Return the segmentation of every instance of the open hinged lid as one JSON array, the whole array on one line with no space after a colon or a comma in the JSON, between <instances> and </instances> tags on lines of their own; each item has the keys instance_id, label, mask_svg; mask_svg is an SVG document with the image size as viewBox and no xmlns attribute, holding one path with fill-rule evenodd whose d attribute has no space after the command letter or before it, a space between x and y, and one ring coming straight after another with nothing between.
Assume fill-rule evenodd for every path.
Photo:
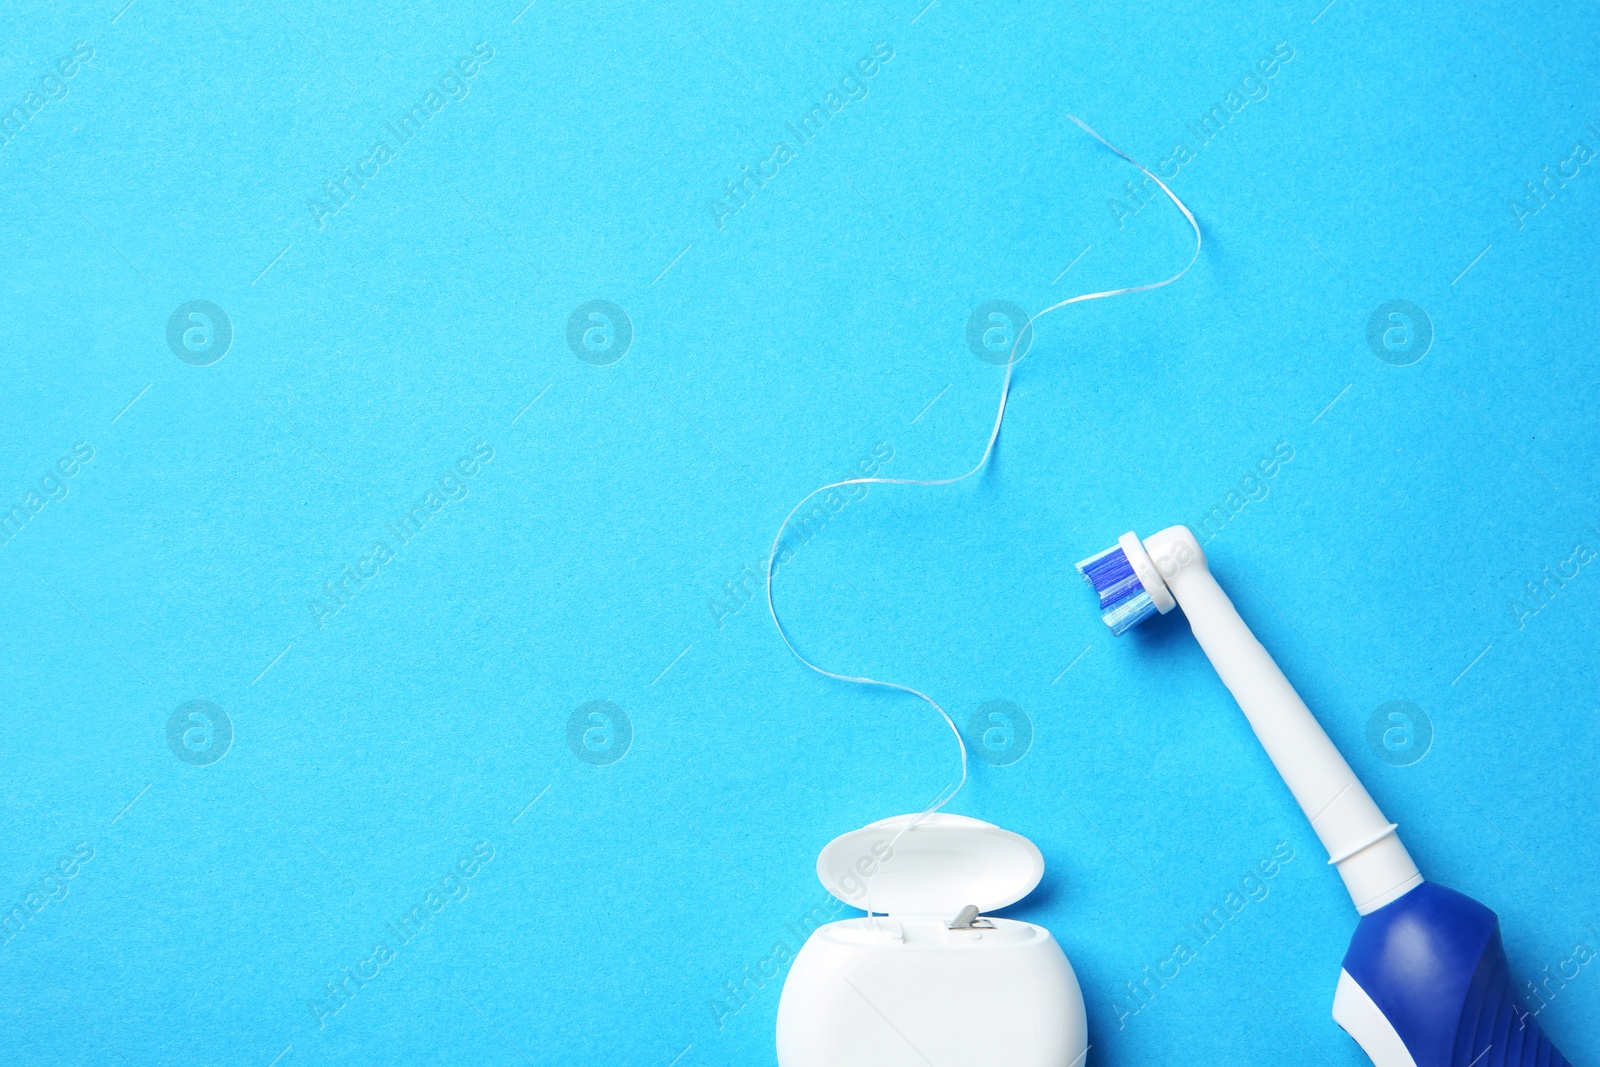
<instances>
[{"instance_id":1,"label":"open hinged lid","mask_svg":"<svg viewBox=\"0 0 1600 1067\"><path fill-rule=\"evenodd\" d=\"M900 834L917 816L905 815L884 819L836 838L821 851L817 864L818 878L829 892L846 903L866 911L870 879L870 902L875 912L902 916L919 915L955 916L964 906L975 905L985 914L1028 896L1042 878L1045 864L1040 850L1027 838L989 823L963 816L937 813Z\"/></svg>"}]
</instances>

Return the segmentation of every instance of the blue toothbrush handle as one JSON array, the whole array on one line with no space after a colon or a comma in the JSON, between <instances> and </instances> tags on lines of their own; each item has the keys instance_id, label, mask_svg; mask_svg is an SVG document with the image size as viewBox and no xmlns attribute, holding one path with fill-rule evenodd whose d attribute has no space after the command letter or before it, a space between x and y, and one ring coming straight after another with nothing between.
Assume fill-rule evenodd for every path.
<instances>
[{"instance_id":1,"label":"blue toothbrush handle","mask_svg":"<svg viewBox=\"0 0 1600 1067\"><path fill-rule=\"evenodd\" d=\"M1552 1045L1515 993L1495 914L1483 905L1444 887L1425 882L1402 897L1362 918L1344 960L1333 1018L1357 1040L1377 1067L1571 1067Z\"/></svg>"}]
</instances>

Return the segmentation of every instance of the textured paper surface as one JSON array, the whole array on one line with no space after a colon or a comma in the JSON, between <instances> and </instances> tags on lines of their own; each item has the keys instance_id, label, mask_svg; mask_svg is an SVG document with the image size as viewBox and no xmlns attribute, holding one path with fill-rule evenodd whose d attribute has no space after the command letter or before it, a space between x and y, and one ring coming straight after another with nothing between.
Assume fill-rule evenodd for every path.
<instances>
[{"instance_id":1,"label":"textured paper surface","mask_svg":"<svg viewBox=\"0 0 1600 1067\"><path fill-rule=\"evenodd\" d=\"M1575 1063L1599 1056L1600 952L1597 750L1596 238L1600 238L1600 30L1583 5L1217 5L733 4L238 4L14 5L0 17L0 108L15 105L0 155L3 364L3 618L0 905L14 910L1 951L0 1048L24 1064L767 1064L785 960L827 908L813 861L835 834L925 805L956 773L949 732L916 700L825 682L788 657L766 620L758 576L779 520L808 489L852 471L943 478L977 459L1002 377L968 319L993 300L1031 312L1072 294L1165 278L1189 255L1187 224L1064 116L1072 112L1166 177L1202 223L1205 255L1175 287L1067 309L1037 324L992 468L958 488L873 490L814 516L777 586L798 642L824 666L912 683L950 706L974 747L972 782L951 808L1030 836L1048 860L1044 883L1008 913L1051 928L1084 984L1095 1063L1363 1064L1328 1012L1354 915L1319 846L1177 615L1113 641L1071 566L1128 530L1204 524L1214 570L1433 877L1496 908L1516 974L1543 984L1539 1022Z\"/></svg>"}]
</instances>

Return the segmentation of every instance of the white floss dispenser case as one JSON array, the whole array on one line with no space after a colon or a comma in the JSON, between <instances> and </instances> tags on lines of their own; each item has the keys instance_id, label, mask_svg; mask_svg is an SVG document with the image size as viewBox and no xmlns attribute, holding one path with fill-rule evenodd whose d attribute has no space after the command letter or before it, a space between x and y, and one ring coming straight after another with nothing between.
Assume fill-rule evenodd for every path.
<instances>
[{"instance_id":1,"label":"white floss dispenser case","mask_svg":"<svg viewBox=\"0 0 1600 1067\"><path fill-rule=\"evenodd\" d=\"M852 918L819 927L796 956L783 988L777 1016L777 1056L781 1067L1077 1067L1087 1052L1086 1016L1079 981L1050 931L1024 921L983 916L1022 899L1036 887L1044 872L1043 854L1029 839L974 818L940 813L929 817L894 839L916 816L896 816L840 836L826 846L817 860L818 877L827 890L845 903L866 910L869 878L874 918Z\"/></svg>"}]
</instances>

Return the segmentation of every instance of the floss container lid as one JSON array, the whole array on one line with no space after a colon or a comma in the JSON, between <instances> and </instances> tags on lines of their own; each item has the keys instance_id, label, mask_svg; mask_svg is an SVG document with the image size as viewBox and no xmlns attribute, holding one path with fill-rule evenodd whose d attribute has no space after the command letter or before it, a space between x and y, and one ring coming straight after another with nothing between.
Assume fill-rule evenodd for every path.
<instances>
[{"instance_id":1,"label":"floss container lid","mask_svg":"<svg viewBox=\"0 0 1600 1067\"><path fill-rule=\"evenodd\" d=\"M891 817L836 837L819 854L816 871L823 886L837 898L864 911L868 902L868 883L871 879L871 902L874 912L899 916L955 916L965 905L976 905L984 914L1025 898L1040 882L1045 868L1042 853L1028 838L981 820L937 812L894 840L896 834L916 818L915 814Z\"/></svg>"}]
</instances>

